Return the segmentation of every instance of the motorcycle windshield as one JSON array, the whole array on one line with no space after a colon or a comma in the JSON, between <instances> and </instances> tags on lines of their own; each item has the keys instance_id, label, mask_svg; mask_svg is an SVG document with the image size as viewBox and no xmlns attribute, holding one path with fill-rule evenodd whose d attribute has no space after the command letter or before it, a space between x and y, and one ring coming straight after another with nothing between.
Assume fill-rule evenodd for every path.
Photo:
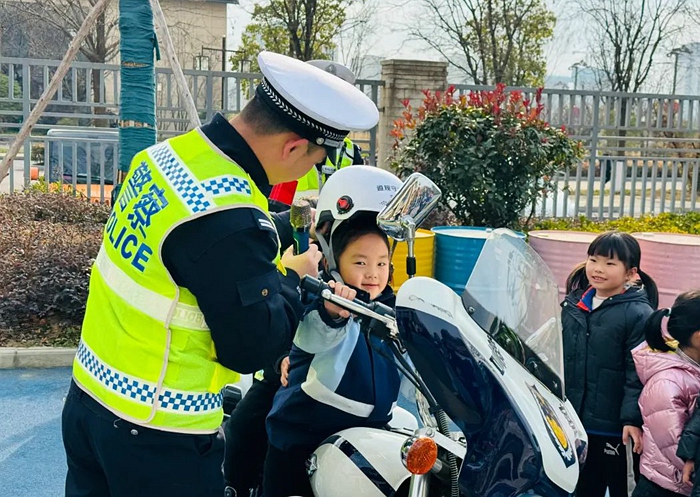
<instances>
[{"instance_id":1,"label":"motorcycle windshield","mask_svg":"<svg viewBox=\"0 0 700 497\"><path fill-rule=\"evenodd\" d=\"M479 326L493 337L496 342L553 393L564 400L563 350L558 289L551 272L544 262L524 240L508 230L500 229L492 232L486 241L466 286L462 299L467 311Z\"/></svg>"}]
</instances>

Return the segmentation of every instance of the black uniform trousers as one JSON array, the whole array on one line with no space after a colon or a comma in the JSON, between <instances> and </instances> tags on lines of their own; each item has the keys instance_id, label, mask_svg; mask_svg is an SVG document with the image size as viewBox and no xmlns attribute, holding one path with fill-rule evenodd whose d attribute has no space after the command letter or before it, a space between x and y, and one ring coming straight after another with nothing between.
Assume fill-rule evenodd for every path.
<instances>
[{"instance_id":1,"label":"black uniform trousers","mask_svg":"<svg viewBox=\"0 0 700 497\"><path fill-rule=\"evenodd\" d=\"M301 447L285 451L280 450L269 444L265 461L263 491L263 497L314 497L309 477L306 470L306 462L317 446Z\"/></svg>"},{"instance_id":2,"label":"black uniform trousers","mask_svg":"<svg viewBox=\"0 0 700 497\"><path fill-rule=\"evenodd\" d=\"M255 380L246 394L236 406L229 419L224 425L226 444L223 469L226 485L232 487L237 493L237 497L247 497L250 489L254 489L261 485L264 465L268 443L265 421L272 407L274 396L281 385L279 379L279 374L269 369L265 373L263 381Z\"/></svg>"},{"instance_id":3,"label":"black uniform trousers","mask_svg":"<svg viewBox=\"0 0 700 497\"><path fill-rule=\"evenodd\" d=\"M627 465L626 450L621 437L613 437L588 434L588 448L586 462L580 475L575 495L579 497L605 497L608 488L610 497L628 497L627 476ZM634 466L635 480L639 475L639 456L634 453Z\"/></svg>"},{"instance_id":4,"label":"black uniform trousers","mask_svg":"<svg viewBox=\"0 0 700 497\"><path fill-rule=\"evenodd\" d=\"M66 497L221 497L225 491L221 467L224 449L224 441L221 431L208 435L179 434L146 428L123 420L106 409L71 381L62 416L62 432L68 467L66 483Z\"/></svg>"}]
</instances>

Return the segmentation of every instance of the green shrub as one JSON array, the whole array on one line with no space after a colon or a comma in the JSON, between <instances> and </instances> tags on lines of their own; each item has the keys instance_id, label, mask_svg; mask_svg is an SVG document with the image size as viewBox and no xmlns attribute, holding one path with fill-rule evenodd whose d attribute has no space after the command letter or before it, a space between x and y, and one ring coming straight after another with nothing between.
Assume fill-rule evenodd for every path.
<instances>
[{"instance_id":1,"label":"green shrub","mask_svg":"<svg viewBox=\"0 0 700 497\"><path fill-rule=\"evenodd\" d=\"M552 176L558 171L575 166L584 153L581 144L569 138L564 130L552 127L542 119L541 89L531 102L520 91L506 92L504 85L498 85L495 90L474 92L466 96L455 96L454 86L443 93L426 91L422 106L414 112L409 101L404 101L405 110L403 118L395 121L392 134L396 139L392 164L401 176L417 171L427 175L442 191L441 206L452 213L458 222L464 225L499 227L518 227L523 211L530 211L540 197L553 190Z\"/></svg>"},{"instance_id":2,"label":"green shrub","mask_svg":"<svg viewBox=\"0 0 700 497\"><path fill-rule=\"evenodd\" d=\"M34 144L31 148L31 160L33 164L39 164L43 165L44 163L45 151L44 144Z\"/></svg>"},{"instance_id":3,"label":"green shrub","mask_svg":"<svg viewBox=\"0 0 700 497\"><path fill-rule=\"evenodd\" d=\"M109 214L109 206L90 203L65 193L30 191L0 196L0 253L4 254L0 268L0 331L0 343L9 339L66 329L71 338L68 342L73 343L83 319L88 290L90 267L99 250L103 228ZM51 344L63 344L59 335Z\"/></svg>"},{"instance_id":4,"label":"green shrub","mask_svg":"<svg viewBox=\"0 0 700 497\"><path fill-rule=\"evenodd\" d=\"M0 110L7 111L13 111L14 115L0 115L0 122L13 123L19 123L23 120L22 113L22 90L19 84L14 83L13 98L18 100L15 102L0 102ZM8 99L10 95L9 79L7 75L0 74L0 98ZM8 130L9 129L0 127L0 132ZM13 132L11 128L9 132Z\"/></svg>"},{"instance_id":5,"label":"green shrub","mask_svg":"<svg viewBox=\"0 0 700 497\"><path fill-rule=\"evenodd\" d=\"M523 228L527 231L534 230L569 230L595 232L602 232L615 229L627 232L668 232L673 233L696 234L700 235L700 212L689 212L687 213L665 213L654 216L650 215L642 216L637 218L627 217L616 219L598 221L590 220L584 217L555 219L534 220Z\"/></svg>"},{"instance_id":6,"label":"green shrub","mask_svg":"<svg viewBox=\"0 0 700 497\"><path fill-rule=\"evenodd\" d=\"M78 118L64 117L57 120L56 125L63 126L78 126L80 125L80 121Z\"/></svg>"}]
</instances>

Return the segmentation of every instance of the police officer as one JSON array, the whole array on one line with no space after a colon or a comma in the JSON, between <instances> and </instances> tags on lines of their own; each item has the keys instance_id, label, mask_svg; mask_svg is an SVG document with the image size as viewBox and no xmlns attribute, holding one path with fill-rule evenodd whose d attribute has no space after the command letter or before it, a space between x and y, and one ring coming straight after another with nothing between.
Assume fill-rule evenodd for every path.
<instances>
[{"instance_id":1,"label":"police officer","mask_svg":"<svg viewBox=\"0 0 700 497\"><path fill-rule=\"evenodd\" d=\"M329 154L325 161L318 164L304 176L298 180L296 189L295 198L318 196L322 186L330 175L340 168L352 165L361 165L365 163L361 153L361 148L350 139L346 137L341 147ZM354 85L356 78L353 72L345 66L336 62L325 60L312 60L307 62L347 82ZM341 107L337 107L335 111L341 113L346 111Z\"/></svg>"},{"instance_id":2,"label":"police officer","mask_svg":"<svg viewBox=\"0 0 700 497\"><path fill-rule=\"evenodd\" d=\"M270 185L299 178L330 151L338 148L349 131L369 129L379 121L376 106L356 88L317 68L278 54L262 52L257 59L264 77L253 98L240 114L229 121L218 115L208 124L137 153L106 227L103 242L92 270L86 313L61 424L68 465L66 496L126 496L151 495L221 497L224 489L221 467L224 443L220 431L222 416L221 386L236 381L240 373L253 373L285 352L301 313L297 282L302 274L316 274L320 254L314 247L304 254L280 256L278 236L266 207ZM351 111L336 116L336 103Z\"/></svg>"},{"instance_id":3,"label":"police officer","mask_svg":"<svg viewBox=\"0 0 700 497\"><path fill-rule=\"evenodd\" d=\"M229 495L248 495L248 490L257 487L261 482L263 466L267 451L267 434L265 426L265 419L271 408L274 396L280 386L280 369L291 345L291 340L284 354L256 375L251 387L244 398L238 403L224 427L226 447L223 469ZM341 147L330 152L327 157L298 181L295 198L319 196L320 187L331 174L341 167L357 164L363 164L361 149L346 137ZM351 70L340 64L326 60L314 60L306 62L336 76L342 80L354 85L356 77ZM287 233L289 207L285 205L275 206L281 216L277 229L285 234L285 239L293 235ZM342 107L335 106L335 112L342 113Z\"/></svg>"}]
</instances>

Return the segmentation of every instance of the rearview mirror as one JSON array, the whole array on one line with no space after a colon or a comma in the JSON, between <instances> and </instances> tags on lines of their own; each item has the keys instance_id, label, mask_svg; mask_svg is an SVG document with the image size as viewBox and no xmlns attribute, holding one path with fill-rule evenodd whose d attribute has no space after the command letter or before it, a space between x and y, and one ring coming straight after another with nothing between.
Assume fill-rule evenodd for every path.
<instances>
[{"instance_id":1,"label":"rearview mirror","mask_svg":"<svg viewBox=\"0 0 700 497\"><path fill-rule=\"evenodd\" d=\"M406 181L384 209L377 215L377 224L388 236L397 241L407 240L411 235L411 230L415 230L428 216L436 206L442 192L430 179L419 173L413 173Z\"/></svg>"},{"instance_id":2,"label":"rearview mirror","mask_svg":"<svg viewBox=\"0 0 700 497\"><path fill-rule=\"evenodd\" d=\"M410 279L416 274L416 261L414 251L414 245L417 227L424 221L436 206L441 196L441 191L430 179L419 173L412 173L388 204L377 216L377 223L381 230L396 241L407 241L406 273Z\"/></svg>"}]
</instances>

